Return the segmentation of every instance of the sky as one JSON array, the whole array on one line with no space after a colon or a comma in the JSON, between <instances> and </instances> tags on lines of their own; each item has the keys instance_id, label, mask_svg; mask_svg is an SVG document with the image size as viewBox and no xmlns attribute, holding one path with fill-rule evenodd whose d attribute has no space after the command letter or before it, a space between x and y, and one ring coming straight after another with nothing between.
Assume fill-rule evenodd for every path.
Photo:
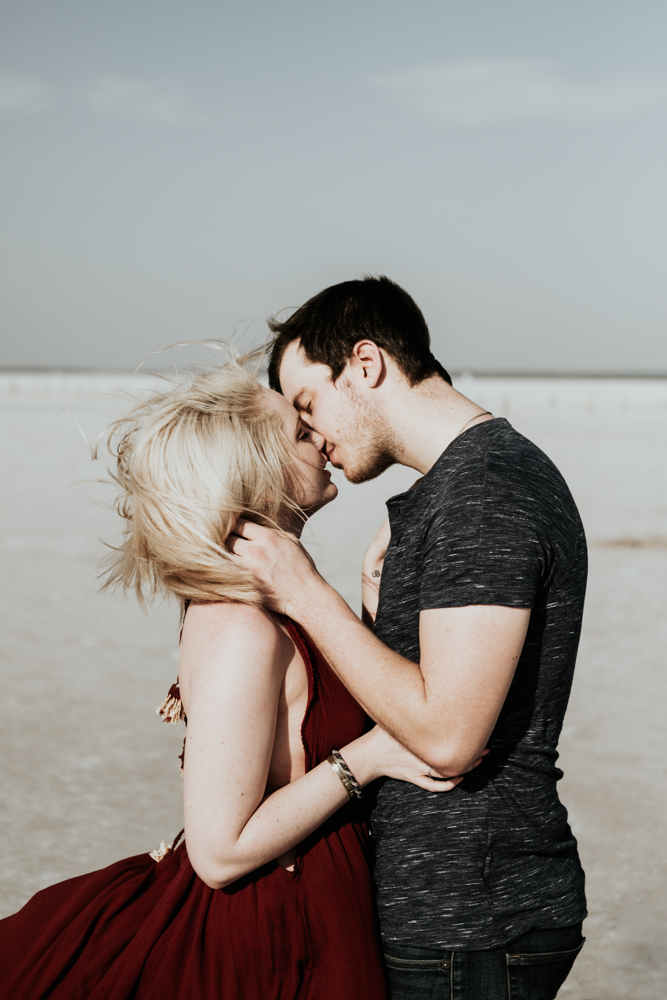
<instances>
[{"instance_id":1,"label":"sky","mask_svg":"<svg viewBox=\"0 0 667 1000\"><path fill-rule=\"evenodd\" d=\"M299 304L327 285L368 274L387 274L410 291L427 316L436 356L454 372L667 373L667 45L667 7L662 0L335 0L187 0L3 0L0 18L0 367L132 368L167 343L235 336L242 345L264 338L266 316Z\"/></svg>"}]
</instances>

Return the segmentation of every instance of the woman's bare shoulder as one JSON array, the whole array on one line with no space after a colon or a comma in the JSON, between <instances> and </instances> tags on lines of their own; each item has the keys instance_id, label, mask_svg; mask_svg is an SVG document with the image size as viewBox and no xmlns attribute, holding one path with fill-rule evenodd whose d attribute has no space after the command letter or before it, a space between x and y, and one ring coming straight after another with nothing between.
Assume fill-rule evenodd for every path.
<instances>
[{"instance_id":1,"label":"woman's bare shoulder","mask_svg":"<svg viewBox=\"0 0 667 1000\"><path fill-rule=\"evenodd\" d=\"M206 646L223 644L223 648L229 653L231 649L241 647L253 655L262 654L275 657L284 646L285 635L278 623L276 616L262 608L246 604L226 602L193 603L189 606L184 622L181 645L182 653L192 648L201 649Z\"/></svg>"}]
</instances>

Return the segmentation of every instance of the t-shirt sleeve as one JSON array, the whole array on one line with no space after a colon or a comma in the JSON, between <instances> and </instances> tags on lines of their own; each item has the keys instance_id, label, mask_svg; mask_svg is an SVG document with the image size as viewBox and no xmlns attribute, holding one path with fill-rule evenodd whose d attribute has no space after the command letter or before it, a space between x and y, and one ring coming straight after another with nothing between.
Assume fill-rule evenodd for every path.
<instances>
[{"instance_id":1,"label":"t-shirt sleeve","mask_svg":"<svg viewBox=\"0 0 667 1000\"><path fill-rule=\"evenodd\" d=\"M436 496L424 536L423 563L420 585L420 610L481 604L525 608L534 608L541 584L548 569L548 561L534 511L535 504L525 492L518 477L508 470L490 468L490 462L482 460L473 463L458 477L456 490L448 495L446 504L438 504Z\"/></svg>"}]
</instances>

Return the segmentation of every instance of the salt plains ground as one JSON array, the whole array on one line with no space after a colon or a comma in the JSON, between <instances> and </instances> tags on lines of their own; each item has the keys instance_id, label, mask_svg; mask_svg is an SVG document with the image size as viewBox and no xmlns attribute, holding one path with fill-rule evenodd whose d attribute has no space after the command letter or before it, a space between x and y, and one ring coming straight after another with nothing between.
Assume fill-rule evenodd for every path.
<instances>
[{"instance_id":1,"label":"salt plains ground","mask_svg":"<svg viewBox=\"0 0 667 1000\"><path fill-rule=\"evenodd\" d=\"M10 914L42 886L154 848L181 829L181 787L177 760L183 728L161 725L154 711L174 679L177 667L177 609L164 603L145 618L130 597L97 593L96 572L105 541L119 537L114 513L99 503L112 500L112 488L76 482L104 475L105 460L93 464L73 416L91 440L127 404L113 395L150 385L149 377L0 373L2 681L2 831L0 915ZM576 1000L662 1000L667 996L667 853L664 849L667 820L665 723L667 604L667 379L462 378L458 387L494 413L505 416L552 457L568 481L582 513L590 543L591 569L584 630L574 687L560 748L565 777L560 785L587 871L590 915L585 925L587 944L560 996ZM362 550L383 518L383 500L407 487L416 476L408 470L391 470L375 482L354 488L337 475L340 498L313 519L305 537L322 571L356 608Z\"/></svg>"}]
</instances>

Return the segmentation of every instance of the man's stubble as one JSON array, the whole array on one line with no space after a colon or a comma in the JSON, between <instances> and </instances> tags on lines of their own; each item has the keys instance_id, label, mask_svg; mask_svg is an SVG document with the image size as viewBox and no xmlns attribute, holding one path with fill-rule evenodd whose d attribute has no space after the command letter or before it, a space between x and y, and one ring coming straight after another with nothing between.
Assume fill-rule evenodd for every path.
<instances>
[{"instance_id":1,"label":"man's stubble","mask_svg":"<svg viewBox=\"0 0 667 1000\"><path fill-rule=\"evenodd\" d=\"M345 381L340 385L339 390L344 398L344 411L347 415L342 442L345 460L343 471L349 482L356 484L367 482L379 476L397 461L398 442L394 431L384 415L356 390L352 383Z\"/></svg>"}]
</instances>

